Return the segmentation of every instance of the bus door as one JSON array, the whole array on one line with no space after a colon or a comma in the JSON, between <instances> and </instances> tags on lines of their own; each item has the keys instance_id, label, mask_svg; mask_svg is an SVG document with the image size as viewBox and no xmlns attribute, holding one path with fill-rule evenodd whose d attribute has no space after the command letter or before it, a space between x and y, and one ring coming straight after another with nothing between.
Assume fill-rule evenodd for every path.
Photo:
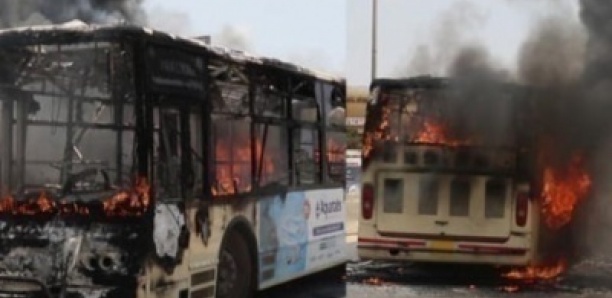
<instances>
[{"instance_id":1,"label":"bus door","mask_svg":"<svg viewBox=\"0 0 612 298\"><path fill-rule=\"evenodd\" d=\"M194 175L190 142L190 130L189 113L186 107L160 105L152 108L153 131L153 144L152 148L154 181L153 186L156 199L154 227L154 239L158 256L169 269L183 263L183 253L187 246L188 232L185 217L185 199L189 196L194 184Z\"/></svg>"}]
</instances>

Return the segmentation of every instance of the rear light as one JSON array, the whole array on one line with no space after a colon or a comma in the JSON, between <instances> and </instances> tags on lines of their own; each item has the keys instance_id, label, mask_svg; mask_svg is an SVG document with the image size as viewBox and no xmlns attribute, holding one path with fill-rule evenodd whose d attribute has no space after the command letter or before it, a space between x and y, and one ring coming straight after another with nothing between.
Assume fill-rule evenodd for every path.
<instances>
[{"instance_id":1,"label":"rear light","mask_svg":"<svg viewBox=\"0 0 612 298\"><path fill-rule=\"evenodd\" d=\"M368 220L372 218L374 206L374 189L372 185L370 184L364 184L362 188L362 198L361 203L362 211L362 215L364 219Z\"/></svg>"},{"instance_id":2,"label":"rear light","mask_svg":"<svg viewBox=\"0 0 612 298\"><path fill-rule=\"evenodd\" d=\"M517 194L516 203L516 210L515 215L516 223L519 227L523 227L526 225L528 212L529 210L529 194L526 192L520 192Z\"/></svg>"}]
</instances>

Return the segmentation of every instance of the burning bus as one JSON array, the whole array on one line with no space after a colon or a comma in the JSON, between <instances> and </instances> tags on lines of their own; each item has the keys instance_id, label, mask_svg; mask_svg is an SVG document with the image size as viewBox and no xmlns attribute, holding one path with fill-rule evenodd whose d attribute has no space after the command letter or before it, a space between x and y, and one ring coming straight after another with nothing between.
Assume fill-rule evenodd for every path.
<instances>
[{"instance_id":1,"label":"burning bus","mask_svg":"<svg viewBox=\"0 0 612 298\"><path fill-rule=\"evenodd\" d=\"M344 125L345 79L305 69L297 65L205 44L200 40L181 38L144 28L127 26L90 26L76 21L61 25L21 28L0 31L0 145L0 294L36 294L42 297L250 297L255 291L327 269L343 268L346 261L344 201L346 132Z\"/></svg>"},{"instance_id":2,"label":"burning bus","mask_svg":"<svg viewBox=\"0 0 612 298\"><path fill-rule=\"evenodd\" d=\"M573 156L570 162L561 166L546 163L551 143L541 136L538 126L536 109L538 89L496 82L477 82L473 92L467 92L459 78L414 77L407 79L377 79L372 82L363 140L361 217L359 224L358 251L361 258L400 261L457 263L531 268L529 272L513 271L507 275L512 278L553 276L560 273L566 264L563 253L571 249L569 223L575 206L587 196L591 182L580 155ZM481 102L473 99L482 96Z\"/></svg>"}]
</instances>

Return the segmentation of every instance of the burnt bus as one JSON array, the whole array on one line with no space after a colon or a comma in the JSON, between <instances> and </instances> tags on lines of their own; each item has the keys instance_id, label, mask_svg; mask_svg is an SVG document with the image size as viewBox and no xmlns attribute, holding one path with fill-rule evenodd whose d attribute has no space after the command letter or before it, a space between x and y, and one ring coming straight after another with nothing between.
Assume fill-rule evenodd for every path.
<instances>
[{"instance_id":1,"label":"burnt bus","mask_svg":"<svg viewBox=\"0 0 612 298\"><path fill-rule=\"evenodd\" d=\"M347 259L344 254L344 152L346 144L344 122L344 80L281 61L209 45L200 40L176 37L162 32L131 26L91 26L76 21L60 25L9 29L0 32L0 192L0 295L63 297L250 297L258 290L330 268L342 268Z\"/></svg>"},{"instance_id":2,"label":"burnt bus","mask_svg":"<svg viewBox=\"0 0 612 298\"><path fill-rule=\"evenodd\" d=\"M508 267L538 265L557 258L558 249L567 245L569 231L565 229L550 229L542 213L543 174L538 163L538 122L535 111L539 91L532 87L495 82L467 83L457 79L424 76L404 79L377 79L371 83L371 95L367 108L363 142L361 215L359 220L358 247L359 256L364 259L434 263L476 264ZM470 131L490 134L488 136L470 135Z\"/></svg>"}]
</instances>

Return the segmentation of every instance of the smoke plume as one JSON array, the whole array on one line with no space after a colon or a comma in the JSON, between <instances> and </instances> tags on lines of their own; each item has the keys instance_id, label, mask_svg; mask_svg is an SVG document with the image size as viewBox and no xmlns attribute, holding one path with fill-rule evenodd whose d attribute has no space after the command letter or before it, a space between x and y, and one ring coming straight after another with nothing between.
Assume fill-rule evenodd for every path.
<instances>
[{"instance_id":1,"label":"smoke plume","mask_svg":"<svg viewBox=\"0 0 612 298\"><path fill-rule=\"evenodd\" d=\"M612 106L612 2L604 0L580 0L580 18L588 34L584 62L584 70L581 80L581 94L584 105L581 117L585 127L584 131L583 142L587 143L592 155L591 166L595 175L595 181L593 198L585 209L584 215L591 220L583 229L588 241L589 248L595 251L608 250L612 239L609 232L612 227L612 212L610 198L612 194L609 181L612 176L612 165L610 158L612 151L612 117L608 116Z\"/></svg>"},{"instance_id":2,"label":"smoke plume","mask_svg":"<svg viewBox=\"0 0 612 298\"><path fill-rule=\"evenodd\" d=\"M0 0L2 10L0 10L0 28L28 25L42 25L52 23L61 23L77 19L87 23L101 24L102 23L126 23L130 24L143 25L147 23L147 17L142 4L144 0Z\"/></svg>"},{"instance_id":3,"label":"smoke plume","mask_svg":"<svg viewBox=\"0 0 612 298\"><path fill-rule=\"evenodd\" d=\"M247 29L235 26L225 25L219 33L213 36L213 43L223 46L239 50L250 51L252 47L252 43L249 36Z\"/></svg>"},{"instance_id":4,"label":"smoke plume","mask_svg":"<svg viewBox=\"0 0 612 298\"><path fill-rule=\"evenodd\" d=\"M454 4L440 16L433 26L433 33L427 35L433 39L420 45L413 56L408 65L409 75L418 74L442 74L447 66L451 63L457 53L465 46L473 43L473 36L470 34L477 29L478 25L482 24L484 17L481 11L469 1L459 1Z\"/></svg>"},{"instance_id":5,"label":"smoke plume","mask_svg":"<svg viewBox=\"0 0 612 298\"><path fill-rule=\"evenodd\" d=\"M581 0L579 19L575 14L575 8L566 1L541 1L537 3L551 9L545 14L532 14L537 17L526 39L521 46L512 72L502 69L486 50L475 43L465 44L462 38L448 39L448 32L439 29L434 39L445 49L435 54L426 46L419 46L410 65L409 73L436 73L442 67L447 75L453 79L448 97L450 105L449 126L458 135L475 136L489 144L498 145L507 142L510 135L528 135L537 153L532 175L541 179L543 168L563 169L569 165L575 155L583 156L592 182L591 192L584 204L578 205L572 226L575 248L582 252L595 252L608 248L612 241L609 231L612 227L612 189L609 182L612 177L612 119L609 114L612 109L612 0ZM527 88L531 92L523 100L510 102L504 100L498 88L506 83L517 84ZM442 24L441 28L465 28L470 26L472 19L461 24L461 19L447 17L449 26ZM518 5L535 5L535 1L511 1ZM510 124L518 120L518 116L526 127L519 127Z\"/></svg>"}]
</instances>

